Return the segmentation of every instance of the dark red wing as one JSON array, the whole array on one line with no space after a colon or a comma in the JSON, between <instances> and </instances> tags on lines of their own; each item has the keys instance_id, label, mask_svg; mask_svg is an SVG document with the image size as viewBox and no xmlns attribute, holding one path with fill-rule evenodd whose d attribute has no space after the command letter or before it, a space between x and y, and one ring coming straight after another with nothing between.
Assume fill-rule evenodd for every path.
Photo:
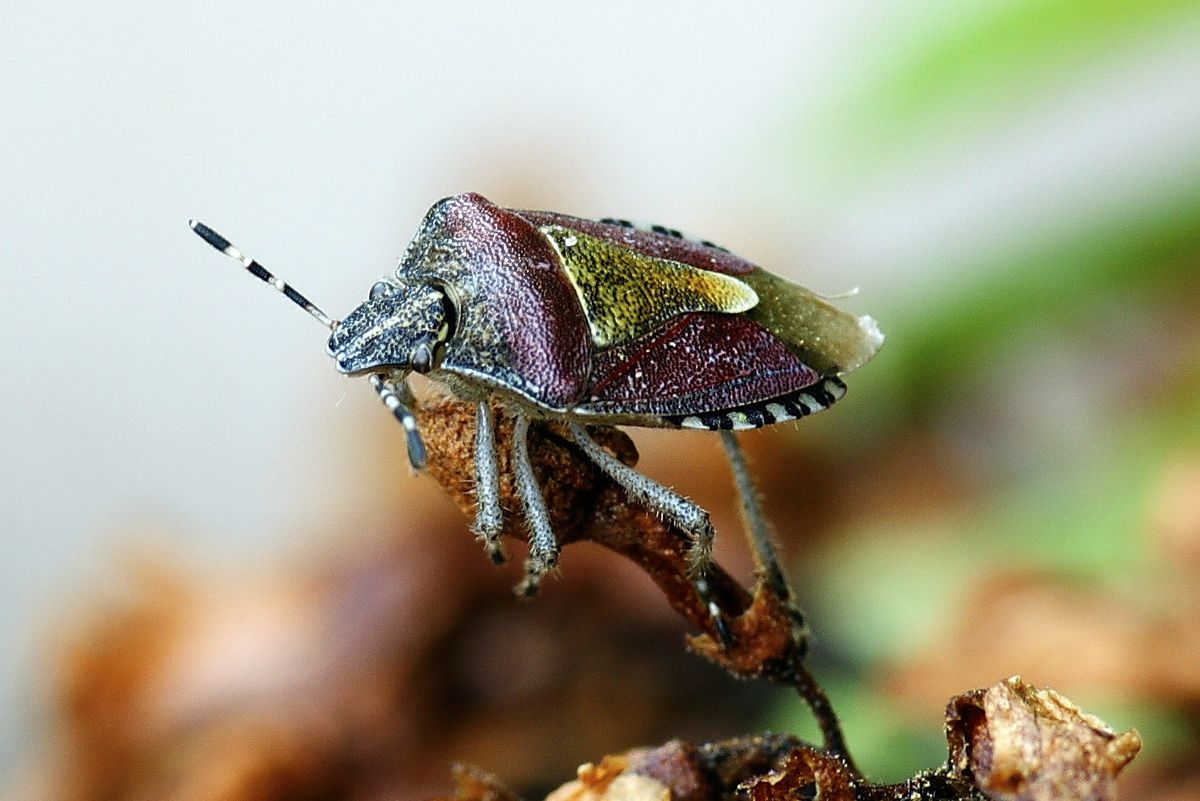
<instances>
[{"instance_id":1,"label":"dark red wing","mask_svg":"<svg viewBox=\"0 0 1200 801\"><path fill-rule=\"evenodd\" d=\"M577 408L581 411L607 414L692 415L728 409L773 399L814 384L820 376L795 356L781 340L757 324L741 316L710 313L695 313L681 316L637 340L610 349L594 357L587 395Z\"/></svg>"},{"instance_id":2,"label":"dark red wing","mask_svg":"<svg viewBox=\"0 0 1200 801\"><path fill-rule=\"evenodd\" d=\"M536 226L553 225L563 226L654 257L669 259L702 269L733 275L743 274L756 269L755 265L711 243L693 240L674 230L655 225L655 230L644 230L626 222L604 222L579 218L554 212L540 211L513 210Z\"/></svg>"}]
</instances>

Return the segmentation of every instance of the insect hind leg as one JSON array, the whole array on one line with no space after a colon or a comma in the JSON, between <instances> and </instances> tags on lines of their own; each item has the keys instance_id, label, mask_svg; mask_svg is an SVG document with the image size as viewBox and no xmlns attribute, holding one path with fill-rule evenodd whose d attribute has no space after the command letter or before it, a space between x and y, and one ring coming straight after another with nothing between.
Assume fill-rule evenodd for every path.
<instances>
[{"instance_id":1,"label":"insect hind leg","mask_svg":"<svg viewBox=\"0 0 1200 801\"><path fill-rule=\"evenodd\" d=\"M774 534L761 508L761 499L754 485L740 444L732 431L720 431L721 437L733 474L740 502L740 511L754 558L756 575L783 599L790 592L778 559Z\"/></svg>"},{"instance_id":2,"label":"insect hind leg","mask_svg":"<svg viewBox=\"0 0 1200 801\"><path fill-rule=\"evenodd\" d=\"M734 477L739 497L744 529L754 558L756 575L784 604L792 620L795 640L803 646L807 633L803 614L795 603L791 587L781 566L776 549L776 538L762 509L761 500L749 471L744 454L735 434L728 430L722 430L721 437Z\"/></svg>"},{"instance_id":3,"label":"insect hind leg","mask_svg":"<svg viewBox=\"0 0 1200 801\"><path fill-rule=\"evenodd\" d=\"M709 514L697 504L626 465L599 446L581 423L572 423L569 428L575 441L589 458L607 475L618 484L633 498L654 510L691 537L692 543L689 553L690 572L694 577L702 575L710 563L714 533Z\"/></svg>"},{"instance_id":4,"label":"insect hind leg","mask_svg":"<svg viewBox=\"0 0 1200 801\"><path fill-rule=\"evenodd\" d=\"M708 513L695 503L633 469L610 454L598 445L583 425L572 423L570 429L575 441L592 461L607 475L624 489L630 497L648 506L691 537L692 543L688 556L692 583L701 601L705 605L722 645L729 648L733 639L726 619L712 595L707 578L711 557L714 532Z\"/></svg>"}]
</instances>

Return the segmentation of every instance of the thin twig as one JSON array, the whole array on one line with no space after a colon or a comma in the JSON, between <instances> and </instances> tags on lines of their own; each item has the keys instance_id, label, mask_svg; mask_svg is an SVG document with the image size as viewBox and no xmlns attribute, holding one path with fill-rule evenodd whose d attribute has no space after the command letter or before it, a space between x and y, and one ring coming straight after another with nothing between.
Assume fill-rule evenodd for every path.
<instances>
[{"instance_id":1,"label":"thin twig","mask_svg":"<svg viewBox=\"0 0 1200 801\"><path fill-rule=\"evenodd\" d=\"M742 678L764 678L794 687L812 710L823 734L825 748L853 766L840 723L823 689L803 664L805 635L800 616L791 605L791 590L782 576L769 576L750 593L717 564L708 576L711 599L729 622L732 643L722 643L705 599L699 595L689 573L688 538L645 507L633 501L585 457L565 434L551 426L535 426L530 433L530 452L560 543L588 539L624 556L636 564L656 583L672 607L703 634L689 639L691 649ZM470 517L474 516L473 456L474 409L465 403L445 398L422 408L422 430L431 450L429 471ZM502 502L508 509L520 509L513 495L507 443L511 443L512 419L503 407L495 407L496 435L499 446ZM637 452L624 433L611 429L598 429L596 439L628 465L636 464ZM524 525L512 514L505 521L504 535L525 539Z\"/></svg>"}]
</instances>

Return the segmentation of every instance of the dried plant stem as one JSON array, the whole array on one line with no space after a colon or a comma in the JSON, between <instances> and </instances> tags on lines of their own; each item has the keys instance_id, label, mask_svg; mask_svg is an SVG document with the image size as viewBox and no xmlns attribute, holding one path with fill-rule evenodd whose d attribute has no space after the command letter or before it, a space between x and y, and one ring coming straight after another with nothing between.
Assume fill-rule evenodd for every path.
<instances>
[{"instance_id":1,"label":"dried plant stem","mask_svg":"<svg viewBox=\"0 0 1200 801\"><path fill-rule=\"evenodd\" d=\"M655 582L673 608L703 634L689 639L691 649L740 677L767 679L793 687L814 712L823 735L825 748L853 766L841 726L824 690L803 664L806 641L802 618L792 604L792 593L781 571L774 567L764 574L752 594L716 564L707 578L712 600L729 623L732 643L722 644L705 598L701 598L689 574L689 538L628 496L580 452L568 434L551 426L534 426L529 435L529 451L560 543L589 539L631 560ZM475 411L467 404L447 398L425 406L421 413L423 433L431 448L429 471L473 520L476 498L473 492ZM520 510L509 463L514 419L499 405L494 410L500 459L502 505L509 510ZM636 451L623 432L602 428L594 434L598 442L626 464L636 464ZM504 534L525 540L526 534L519 516L510 513L504 522ZM744 496L753 504L748 522L768 530L751 487Z\"/></svg>"},{"instance_id":2,"label":"dried plant stem","mask_svg":"<svg viewBox=\"0 0 1200 801\"><path fill-rule=\"evenodd\" d=\"M826 752L839 756L846 764L850 772L855 776L861 775L849 751L840 720L834 711L825 691L803 663L802 659L796 658L788 662L786 667L775 680L793 687L810 708L817 722L822 735L823 747Z\"/></svg>"}]
</instances>

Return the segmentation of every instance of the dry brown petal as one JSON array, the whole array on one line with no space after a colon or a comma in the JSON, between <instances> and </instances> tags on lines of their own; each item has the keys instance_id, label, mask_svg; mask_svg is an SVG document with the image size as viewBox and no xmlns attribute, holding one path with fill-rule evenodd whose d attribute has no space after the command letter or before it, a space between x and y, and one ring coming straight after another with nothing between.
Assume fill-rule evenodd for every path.
<instances>
[{"instance_id":1,"label":"dry brown petal","mask_svg":"<svg viewBox=\"0 0 1200 801\"><path fill-rule=\"evenodd\" d=\"M700 745L696 750L696 756L703 772L712 779L716 792L723 797L735 794L743 798L742 785L780 767L794 750L804 744L793 735L768 733L764 735L749 736Z\"/></svg>"},{"instance_id":2,"label":"dry brown petal","mask_svg":"<svg viewBox=\"0 0 1200 801\"><path fill-rule=\"evenodd\" d=\"M562 544L584 537L581 528L588 524L596 509L606 505L599 496L610 484L597 468L576 454L569 438L563 431L534 426L530 433L530 451L535 471L546 499L556 536ZM475 405L448 398L438 398L421 407L421 432L431 453L427 471L471 519L475 518ZM511 468L513 417L505 408L495 406L495 417L498 463L501 481L501 494L506 536L524 540L527 536ZM597 429L595 440L629 465L637 462L637 452L629 438L615 429Z\"/></svg>"},{"instance_id":3,"label":"dry brown petal","mask_svg":"<svg viewBox=\"0 0 1200 801\"><path fill-rule=\"evenodd\" d=\"M547 796L546 801L577 801L602 797L611 783L624 772L627 766L627 759L622 755L604 757L599 764L586 763L578 768L576 779L562 785Z\"/></svg>"},{"instance_id":4,"label":"dry brown petal","mask_svg":"<svg viewBox=\"0 0 1200 801\"><path fill-rule=\"evenodd\" d=\"M673 740L660 747L647 749L637 749L628 753L628 772L652 779L670 789L671 801L704 801L712 795L713 787L707 773L701 766L694 745L678 740Z\"/></svg>"},{"instance_id":5,"label":"dry brown petal","mask_svg":"<svg viewBox=\"0 0 1200 801\"><path fill-rule=\"evenodd\" d=\"M627 755L605 757L598 766L590 763L579 767L577 779L563 785L548 795L546 801L671 801L671 790L661 781L629 770L629 759Z\"/></svg>"},{"instance_id":6,"label":"dry brown petal","mask_svg":"<svg viewBox=\"0 0 1200 801\"><path fill-rule=\"evenodd\" d=\"M853 776L847 764L840 758L804 745L794 750L785 761L781 767L744 785L752 801L795 801L802 798L816 798L822 801L855 801L858 797Z\"/></svg>"},{"instance_id":7,"label":"dry brown petal","mask_svg":"<svg viewBox=\"0 0 1200 801\"><path fill-rule=\"evenodd\" d=\"M587 764L579 768L577 779L567 783L551 793L545 801L716 801L744 796L740 786L782 766L799 742L794 738L783 734L740 738L697 746L683 741L673 740L659 747L635 749L620 755L606 756L597 764Z\"/></svg>"},{"instance_id":8,"label":"dry brown petal","mask_svg":"<svg viewBox=\"0 0 1200 801\"><path fill-rule=\"evenodd\" d=\"M597 766L590 763L581 766L575 781L566 783L546 797L546 801L672 801L672 787L657 778L631 769L630 760L638 751L616 757L604 757ZM696 772L685 764L672 767L669 771L673 776L690 777Z\"/></svg>"},{"instance_id":9,"label":"dry brown petal","mask_svg":"<svg viewBox=\"0 0 1200 801\"><path fill-rule=\"evenodd\" d=\"M952 699L947 711L947 729L951 767L970 778L981 791L996 801L1108 801L1116 798L1116 776L1142 747L1136 730L1118 734L1095 717L1081 711L1075 704L1053 690L1040 690L1014 676L986 690L977 690Z\"/></svg>"}]
</instances>

